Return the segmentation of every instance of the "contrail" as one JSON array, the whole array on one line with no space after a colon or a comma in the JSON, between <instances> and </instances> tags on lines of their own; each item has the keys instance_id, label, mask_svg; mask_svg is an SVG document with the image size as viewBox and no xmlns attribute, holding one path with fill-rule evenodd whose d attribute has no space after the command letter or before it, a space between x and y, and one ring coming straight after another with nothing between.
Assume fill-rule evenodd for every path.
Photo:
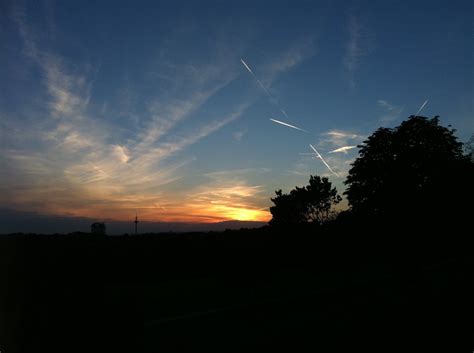
<instances>
[{"instance_id":1,"label":"contrail","mask_svg":"<svg viewBox=\"0 0 474 353\"><path fill-rule=\"evenodd\" d=\"M428 102L428 100L426 100L419 109L417 113L416 113L414 117L417 117L418 115Z\"/></svg>"},{"instance_id":2,"label":"contrail","mask_svg":"<svg viewBox=\"0 0 474 353\"><path fill-rule=\"evenodd\" d=\"M290 124L274 119L270 118L270 120L274 122L291 128L307 133L309 133L309 132L305 130Z\"/></svg>"},{"instance_id":3,"label":"contrail","mask_svg":"<svg viewBox=\"0 0 474 353\"><path fill-rule=\"evenodd\" d=\"M286 111L281 108L280 109L280 110L286 118L289 118L286 112Z\"/></svg>"},{"instance_id":4,"label":"contrail","mask_svg":"<svg viewBox=\"0 0 474 353\"><path fill-rule=\"evenodd\" d=\"M356 146L344 146L342 147L341 147L337 149L333 150L327 153L347 153L348 150L358 147Z\"/></svg>"},{"instance_id":5,"label":"contrail","mask_svg":"<svg viewBox=\"0 0 474 353\"><path fill-rule=\"evenodd\" d=\"M251 74L255 79L256 81L259 85L270 98L272 97L271 95L266 88L259 79L258 79L253 71L247 63L241 57L241 62L244 66Z\"/></svg>"},{"instance_id":6,"label":"contrail","mask_svg":"<svg viewBox=\"0 0 474 353\"><path fill-rule=\"evenodd\" d=\"M257 77L253 71L250 67L244 60L245 59L241 58L241 62L244 66L254 78L259 86L260 86L265 93L270 99L274 100L274 102L273 102L286 118L289 118L286 112L281 107L277 99L274 97Z\"/></svg>"},{"instance_id":7,"label":"contrail","mask_svg":"<svg viewBox=\"0 0 474 353\"><path fill-rule=\"evenodd\" d=\"M243 59L241 57L241 61L244 66L251 74L255 76L252 70L251 69Z\"/></svg>"},{"instance_id":8,"label":"contrail","mask_svg":"<svg viewBox=\"0 0 474 353\"><path fill-rule=\"evenodd\" d=\"M269 91L267 89L262 83L260 80L255 77L255 74L254 76L257 82L263 90L267 95L269 98L273 98Z\"/></svg>"},{"instance_id":9,"label":"contrail","mask_svg":"<svg viewBox=\"0 0 474 353\"><path fill-rule=\"evenodd\" d=\"M318 152L314 146L310 144L310 148L316 153L316 157L320 159L325 165L331 173L332 173L337 177L339 177L339 175L331 169L331 168L323 158L319 152Z\"/></svg>"}]
</instances>

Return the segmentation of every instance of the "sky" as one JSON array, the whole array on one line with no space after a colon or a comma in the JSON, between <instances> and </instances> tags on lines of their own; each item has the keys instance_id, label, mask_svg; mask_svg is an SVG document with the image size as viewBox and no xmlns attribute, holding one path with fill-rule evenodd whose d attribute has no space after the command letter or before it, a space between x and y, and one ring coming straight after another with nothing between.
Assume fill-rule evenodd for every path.
<instances>
[{"instance_id":1,"label":"sky","mask_svg":"<svg viewBox=\"0 0 474 353\"><path fill-rule=\"evenodd\" d=\"M165 1L34 1L1 1L0 10L0 209L44 216L73 217L120 221L133 220L137 212L141 220L161 222L217 222L230 220L269 221L270 199L278 188L286 192L297 186L307 185L310 175L326 175L342 194L344 180L358 150L356 146L379 127L395 127L426 103L420 115L431 117L439 115L443 126L452 125L461 141L467 141L474 131L473 8L472 1L287 1L283 2ZM315 147L328 165L315 155L309 144ZM304 131L277 122L287 123Z\"/></svg>"}]
</instances>

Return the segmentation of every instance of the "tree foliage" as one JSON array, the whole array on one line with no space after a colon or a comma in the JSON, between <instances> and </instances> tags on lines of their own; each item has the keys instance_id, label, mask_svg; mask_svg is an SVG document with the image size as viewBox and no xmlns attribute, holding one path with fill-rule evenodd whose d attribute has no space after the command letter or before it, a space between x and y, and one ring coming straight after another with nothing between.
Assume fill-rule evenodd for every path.
<instances>
[{"instance_id":1,"label":"tree foliage","mask_svg":"<svg viewBox=\"0 0 474 353\"><path fill-rule=\"evenodd\" d=\"M464 148L467 155L471 160L473 163L474 161L474 134L473 134L468 141L464 144Z\"/></svg>"},{"instance_id":2,"label":"tree foliage","mask_svg":"<svg viewBox=\"0 0 474 353\"><path fill-rule=\"evenodd\" d=\"M313 222L317 224L321 224L330 219L332 214L332 207L341 201L341 197L338 194L336 189L326 177L310 176L309 185L302 187L296 187L288 194L284 194L281 189L276 191L276 197L270 200L275 204L269 209L273 217L269 224L276 225L283 225L309 222Z\"/></svg>"},{"instance_id":3,"label":"tree foliage","mask_svg":"<svg viewBox=\"0 0 474 353\"><path fill-rule=\"evenodd\" d=\"M373 214L382 213L407 213L422 209L430 212L436 209L441 210L457 207L465 195L466 189L472 189L469 179L472 175L472 164L467 156L463 155L463 147L454 134L455 130L440 126L438 116L431 119L421 117L411 117L396 128L381 128L374 132L360 147L359 156L352 165L345 183L348 187L345 194L353 211Z\"/></svg>"}]
</instances>

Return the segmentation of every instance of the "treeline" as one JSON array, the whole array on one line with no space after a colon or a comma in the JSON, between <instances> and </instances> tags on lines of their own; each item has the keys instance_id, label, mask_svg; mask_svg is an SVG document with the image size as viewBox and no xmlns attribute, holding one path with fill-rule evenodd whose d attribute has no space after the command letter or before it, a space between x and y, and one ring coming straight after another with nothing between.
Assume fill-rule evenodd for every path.
<instances>
[{"instance_id":1,"label":"treeline","mask_svg":"<svg viewBox=\"0 0 474 353\"><path fill-rule=\"evenodd\" d=\"M276 197L270 200L275 204L270 209L273 217L269 224L277 227L288 226L305 223L320 225L329 221L352 222L369 220L402 223L408 225L453 225L457 223L467 223L472 211L472 204L474 193L474 169L472 143L462 144L455 135L455 130L440 125L438 116L431 119L413 116L394 128L379 128L359 146L359 156L353 163L344 184L348 187L344 192L349 204L349 210L336 217L334 206L342 200L327 178L311 175L308 186L298 187L285 194L280 190L276 191Z\"/></svg>"}]
</instances>

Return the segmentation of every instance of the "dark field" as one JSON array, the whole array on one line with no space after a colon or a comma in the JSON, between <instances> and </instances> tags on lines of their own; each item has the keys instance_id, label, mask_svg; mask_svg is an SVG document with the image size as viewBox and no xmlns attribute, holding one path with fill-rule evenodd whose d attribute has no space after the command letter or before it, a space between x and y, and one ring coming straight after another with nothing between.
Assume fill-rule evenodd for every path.
<instances>
[{"instance_id":1,"label":"dark field","mask_svg":"<svg viewBox=\"0 0 474 353\"><path fill-rule=\"evenodd\" d=\"M391 233L378 231L374 226L363 234L353 232L347 237L348 229L315 229L309 228L275 231L269 228L214 233L120 237L15 235L2 237L0 241L1 270L0 345L2 353L31 352L87 352L91 351L164 352L200 351L205 352L287 351L328 351L375 348L380 351L431 351L435 348L454 352L456 347L472 348L472 306L473 262L472 249L458 230L439 230L439 236L429 231L393 229Z\"/></svg>"}]
</instances>

